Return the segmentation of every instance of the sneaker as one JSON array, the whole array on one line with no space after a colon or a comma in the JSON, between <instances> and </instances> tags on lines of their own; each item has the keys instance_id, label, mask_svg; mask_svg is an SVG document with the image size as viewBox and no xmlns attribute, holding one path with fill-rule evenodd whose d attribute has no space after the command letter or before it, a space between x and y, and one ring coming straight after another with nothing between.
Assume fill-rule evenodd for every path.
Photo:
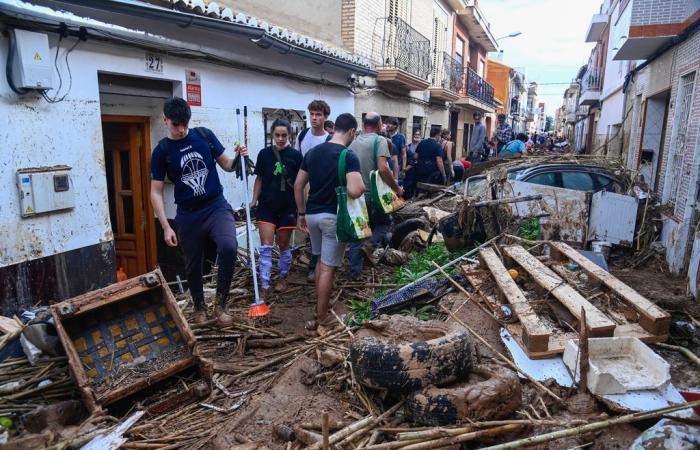
<instances>
[{"instance_id":1,"label":"sneaker","mask_svg":"<svg viewBox=\"0 0 700 450\"><path fill-rule=\"evenodd\" d=\"M288 288L288 282L286 278L284 278L278 280L274 288L275 291L279 293L285 292Z\"/></svg>"}]
</instances>

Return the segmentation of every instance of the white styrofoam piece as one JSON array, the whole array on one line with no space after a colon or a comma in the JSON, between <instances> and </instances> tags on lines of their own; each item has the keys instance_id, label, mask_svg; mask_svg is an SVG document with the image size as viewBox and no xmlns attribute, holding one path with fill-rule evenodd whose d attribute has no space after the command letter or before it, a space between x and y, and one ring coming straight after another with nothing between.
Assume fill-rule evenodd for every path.
<instances>
[{"instance_id":1,"label":"white styrofoam piece","mask_svg":"<svg viewBox=\"0 0 700 450\"><path fill-rule=\"evenodd\" d=\"M670 365L659 356L638 338L626 337L589 338L589 370L587 375L588 387L591 393L599 395L616 394L623 394L627 392L662 388L670 381ZM579 379L579 357L578 340L570 340L566 342L563 359L564 363L574 375L574 379Z\"/></svg>"},{"instance_id":2,"label":"white styrofoam piece","mask_svg":"<svg viewBox=\"0 0 700 450\"><path fill-rule=\"evenodd\" d=\"M649 411L687 402L673 385L669 383L661 389L632 391L622 394L614 394L599 396L607 401L615 404L619 408L625 411ZM669 414L679 417L689 417L693 415L693 409L680 410Z\"/></svg>"},{"instance_id":3,"label":"white styrofoam piece","mask_svg":"<svg viewBox=\"0 0 700 450\"><path fill-rule=\"evenodd\" d=\"M500 332L501 338L516 365L524 372L535 379L542 382L553 378L560 386L567 387L572 387L574 382L570 374L565 365L561 356L556 356L551 358L534 360L529 358L507 329L502 328Z\"/></svg>"}]
</instances>

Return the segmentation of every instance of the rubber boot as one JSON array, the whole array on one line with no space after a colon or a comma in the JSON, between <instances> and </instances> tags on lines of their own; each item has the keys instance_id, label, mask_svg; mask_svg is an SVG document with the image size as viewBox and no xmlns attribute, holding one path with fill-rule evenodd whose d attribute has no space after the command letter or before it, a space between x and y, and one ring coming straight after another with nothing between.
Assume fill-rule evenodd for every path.
<instances>
[{"instance_id":1,"label":"rubber boot","mask_svg":"<svg viewBox=\"0 0 700 450\"><path fill-rule=\"evenodd\" d=\"M259 277L261 288L265 291L269 290L270 286L271 275L272 267L272 259L273 247L270 245L262 245L258 248L259 252Z\"/></svg>"},{"instance_id":2,"label":"rubber boot","mask_svg":"<svg viewBox=\"0 0 700 450\"><path fill-rule=\"evenodd\" d=\"M192 297L194 308L194 313L192 316L192 320L195 325L201 325L205 323L208 319L205 308L203 296L194 296Z\"/></svg>"},{"instance_id":3,"label":"rubber boot","mask_svg":"<svg viewBox=\"0 0 700 450\"><path fill-rule=\"evenodd\" d=\"M279 274L279 279L274 289L278 292L284 292L287 288L288 284L286 279L288 275L291 268L292 260L292 252L289 248L280 252L280 257L278 262Z\"/></svg>"},{"instance_id":4,"label":"rubber boot","mask_svg":"<svg viewBox=\"0 0 700 450\"><path fill-rule=\"evenodd\" d=\"M228 295L219 293L217 292L215 302L215 308L216 324L221 328L225 328L233 325L234 321L233 317L227 313L226 313L225 309L228 298Z\"/></svg>"},{"instance_id":5,"label":"rubber boot","mask_svg":"<svg viewBox=\"0 0 700 450\"><path fill-rule=\"evenodd\" d=\"M307 281L311 283L315 283L315 271L317 263L319 259L319 255L312 255L308 266Z\"/></svg>"}]
</instances>

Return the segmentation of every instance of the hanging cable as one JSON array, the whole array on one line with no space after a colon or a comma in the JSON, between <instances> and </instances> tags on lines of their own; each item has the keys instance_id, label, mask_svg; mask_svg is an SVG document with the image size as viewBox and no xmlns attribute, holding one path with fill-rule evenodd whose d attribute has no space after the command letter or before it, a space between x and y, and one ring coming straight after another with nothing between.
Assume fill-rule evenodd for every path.
<instances>
[{"instance_id":1,"label":"hanging cable","mask_svg":"<svg viewBox=\"0 0 700 450\"><path fill-rule=\"evenodd\" d=\"M59 69L57 63L60 46L62 39L62 35L58 40L54 65L59 77L59 86L53 98L49 97L45 91L41 91L41 95L47 102L52 104L62 102L70 92L72 88L72 74L68 58L71 52L75 49L82 39L78 37L75 43L67 50L66 50L64 59L69 78L68 83L68 88L64 95L58 98L62 85L62 77Z\"/></svg>"}]
</instances>

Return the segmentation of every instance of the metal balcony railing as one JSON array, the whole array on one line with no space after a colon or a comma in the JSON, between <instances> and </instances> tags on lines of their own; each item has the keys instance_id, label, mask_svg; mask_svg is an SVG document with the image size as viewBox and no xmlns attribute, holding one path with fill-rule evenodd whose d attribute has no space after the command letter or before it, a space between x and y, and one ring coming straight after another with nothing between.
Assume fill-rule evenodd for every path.
<instances>
[{"instance_id":1,"label":"metal balcony railing","mask_svg":"<svg viewBox=\"0 0 700 450\"><path fill-rule=\"evenodd\" d=\"M602 72L597 68L590 68L584 73L582 81L582 91L598 91L602 89Z\"/></svg>"},{"instance_id":2,"label":"metal balcony railing","mask_svg":"<svg viewBox=\"0 0 700 450\"><path fill-rule=\"evenodd\" d=\"M380 45L375 41L373 45L372 59L377 63L378 68L392 68L399 69L426 80L430 77L432 69L431 46L429 39L424 36L396 15L377 19L378 23L374 30L381 29Z\"/></svg>"},{"instance_id":3,"label":"metal balcony railing","mask_svg":"<svg viewBox=\"0 0 700 450\"><path fill-rule=\"evenodd\" d=\"M454 92L460 92L462 89L464 68L453 58L447 52L438 52L435 56L435 63L433 75L433 86L448 89Z\"/></svg>"},{"instance_id":4,"label":"metal balcony railing","mask_svg":"<svg viewBox=\"0 0 700 450\"><path fill-rule=\"evenodd\" d=\"M473 69L467 67L467 71L464 75L464 85L461 93L476 99L491 106L495 106L494 92L494 88L474 71Z\"/></svg>"}]
</instances>

